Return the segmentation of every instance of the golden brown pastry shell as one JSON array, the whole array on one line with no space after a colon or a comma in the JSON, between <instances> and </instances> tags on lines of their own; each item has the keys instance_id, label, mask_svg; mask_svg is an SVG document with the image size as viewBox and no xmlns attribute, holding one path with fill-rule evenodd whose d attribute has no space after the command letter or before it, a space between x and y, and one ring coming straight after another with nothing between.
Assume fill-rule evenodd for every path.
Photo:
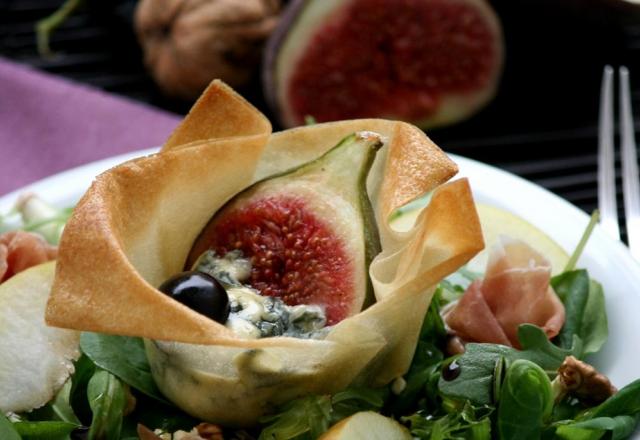
<instances>
[{"instance_id":1,"label":"golden brown pastry shell","mask_svg":"<svg viewBox=\"0 0 640 440\"><path fill-rule=\"evenodd\" d=\"M48 324L81 330L143 337L150 340L175 342L147 342L148 355L161 390L186 410L203 419L238 425L250 425L274 405L307 393L332 393L352 383L383 385L404 373L410 364L420 326L436 283L468 260L484 246L468 182L464 179L443 185L457 170L455 164L418 128L402 122L372 119L356 120L306 126L273 134L266 118L223 83L214 81L158 154L129 161L98 176L76 208L61 239L56 276L46 315ZM197 313L158 291L155 286L181 270L191 245L211 216L231 197L258 179L300 164L319 156L348 134L361 130L378 132L387 142L378 155L367 182L380 233L382 252L371 264L370 271L377 302L371 307L338 323L323 341L281 337L253 340L239 338L224 326ZM435 194L410 231L401 233L389 227L389 218L397 208L433 190ZM202 393L217 390L216 400L183 397L186 385L179 372L199 378Z\"/></svg>"}]
</instances>

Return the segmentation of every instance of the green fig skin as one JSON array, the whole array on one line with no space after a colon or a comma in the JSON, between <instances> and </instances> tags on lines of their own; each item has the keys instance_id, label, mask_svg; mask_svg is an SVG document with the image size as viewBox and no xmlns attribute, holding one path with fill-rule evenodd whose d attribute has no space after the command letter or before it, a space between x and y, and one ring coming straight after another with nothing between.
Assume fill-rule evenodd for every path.
<instances>
[{"instance_id":1,"label":"green fig skin","mask_svg":"<svg viewBox=\"0 0 640 440\"><path fill-rule=\"evenodd\" d=\"M374 300L373 290L368 273L370 263L380 251L380 242L373 209L366 188L366 180L377 153L383 144L381 136L370 132L358 132L348 136L317 159L259 181L235 196L214 215L196 240L184 266L189 269L203 252L212 249L221 254L239 248L253 263L252 274L248 283L265 295L278 296L288 304L318 304L326 307L328 324L334 324L371 304Z\"/></svg>"}]
</instances>

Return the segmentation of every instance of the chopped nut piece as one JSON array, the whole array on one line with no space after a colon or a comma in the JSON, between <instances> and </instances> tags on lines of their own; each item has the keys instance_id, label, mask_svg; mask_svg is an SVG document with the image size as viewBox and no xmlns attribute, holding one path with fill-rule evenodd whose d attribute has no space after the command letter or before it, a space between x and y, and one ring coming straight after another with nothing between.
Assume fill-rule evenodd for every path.
<instances>
[{"instance_id":1,"label":"chopped nut piece","mask_svg":"<svg viewBox=\"0 0 640 440\"><path fill-rule=\"evenodd\" d=\"M141 424L137 424L137 431L138 437L142 440L162 440L162 438L145 426Z\"/></svg>"},{"instance_id":2,"label":"chopped nut piece","mask_svg":"<svg viewBox=\"0 0 640 440\"><path fill-rule=\"evenodd\" d=\"M138 435L141 440L224 440L222 430L218 425L207 423L201 423L188 432L180 430L171 434L158 429L152 431L143 425L138 424L137 431Z\"/></svg>"},{"instance_id":3,"label":"chopped nut piece","mask_svg":"<svg viewBox=\"0 0 640 440\"><path fill-rule=\"evenodd\" d=\"M617 389L614 387L606 376L599 372L592 366L569 355L558 369L558 379L566 394L569 394L581 400L589 403L596 404L603 402L609 397L617 392Z\"/></svg>"},{"instance_id":4,"label":"chopped nut piece","mask_svg":"<svg viewBox=\"0 0 640 440\"><path fill-rule=\"evenodd\" d=\"M209 423L201 423L195 428L200 436L204 439L209 440L224 440L223 438L222 429L217 425Z\"/></svg>"}]
</instances>

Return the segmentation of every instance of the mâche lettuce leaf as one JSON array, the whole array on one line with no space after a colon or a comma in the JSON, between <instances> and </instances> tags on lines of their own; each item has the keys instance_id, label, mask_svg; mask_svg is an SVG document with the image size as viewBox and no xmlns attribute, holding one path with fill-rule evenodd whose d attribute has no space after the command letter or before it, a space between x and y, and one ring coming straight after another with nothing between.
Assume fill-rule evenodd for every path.
<instances>
[{"instance_id":1,"label":"m\u00e2che lettuce leaf","mask_svg":"<svg viewBox=\"0 0 640 440\"><path fill-rule=\"evenodd\" d=\"M66 440L70 437L68 436L79 426L75 424L61 421L40 421L36 422L28 421L21 421L14 424L14 426L23 440Z\"/></svg>"},{"instance_id":2,"label":"m\u00e2che lettuce leaf","mask_svg":"<svg viewBox=\"0 0 640 440\"><path fill-rule=\"evenodd\" d=\"M524 324L519 327L518 335L522 350L517 350L513 348L497 344L484 344L471 343L467 344L465 353L456 360L460 368L460 376L448 381L441 378L439 382L439 391L446 396L459 399L467 400L476 405L486 405L495 403L496 398L493 394L494 384L494 372L497 364L502 358L509 364L519 359L527 360L535 363L549 374L553 374L567 356L582 352L582 345L579 339L575 338L572 348L567 350L557 346L552 343L541 328L530 324Z\"/></svg>"},{"instance_id":3,"label":"m\u00e2che lettuce leaf","mask_svg":"<svg viewBox=\"0 0 640 440\"><path fill-rule=\"evenodd\" d=\"M88 440L119 440L121 431L125 408L127 403L126 392L123 383L115 376L107 371L98 369L89 382L87 392L90 406L93 413L93 417L88 435Z\"/></svg>"},{"instance_id":4,"label":"m\u00e2che lettuce leaf","mask_svg":"<svg viewBox=\"0 0 640 440\"><path fill-rule=\"evenodd\" d=\"M581 269L563 273L551 279L551 285L565 306L565 323L560 332L554 340L557 345L564 348L570 348L575 337L579 337L583 345L581 353L575 355L580 358L598 352L605 342L608 336L608 328L604 296L602 286L596 281L591 279L586 270Z\"/></svg>"},{"instance_id":5,"label":"m\u00e2che lettuce leaf","mask_svg":"<svg viewBox=\"0 0 640 440\"><path fill-rule=\"evenodd\" d=\"M5 415L0 412L0 438L7 440L21 440L21 436L18 433L16 429L15 424L10 421Z\"/></svg>"},{"instance_id":6,"label":"m\u00e2che lettuce leaf","mask_svg":"<svg viewBox=\"0 0 640 440\"><path fill-rule=\"evenodd\" d=\"M545 423L552 412L554 400L550 381L545 371L533 362L523 359L517 359L508 367L499 396L497 423L498 433L501 440L536 440L540 439Z\"/></svg>"},{"instance_id":7,"label":"m\u00e2che lettuce leaf","mask_svg":"<svg viewBox=\"0 0 640 440\"><path fill-rule=\"evenodd\" d=\"M80 339L80 346L84 354L100 367L110 372L128 384L147 395L164 403L169 403L159 391L151 374L150 367L145 353L144 344L141 338L130 337L87 332L83 332Z\"/></svg>"}]
</instances>

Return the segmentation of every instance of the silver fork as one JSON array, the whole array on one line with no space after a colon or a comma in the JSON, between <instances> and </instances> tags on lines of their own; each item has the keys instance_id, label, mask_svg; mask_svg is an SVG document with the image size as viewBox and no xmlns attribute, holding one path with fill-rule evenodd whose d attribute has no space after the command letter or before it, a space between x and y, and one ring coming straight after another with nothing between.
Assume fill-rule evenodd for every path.
<instances>
[{"instance_id":1,"label":"silver fork","mask_svg":"<svg viewBox=\"0 0 640 440\"><path fill-rule=\"evenodd\" d=\"M631 104L629 81L629 70L625 67L619 67L619 99L621 152L623 195L629 250L634 257L640 262L640 177L638 169L633 119ZM600 101L598 169L598 196L601 225L610 236L616 240L620 240L617 211L614 157L615 157L614 134L613 95L614 69L610 66L605 66L602 81Z\"/></svg>"}]
</instances>

